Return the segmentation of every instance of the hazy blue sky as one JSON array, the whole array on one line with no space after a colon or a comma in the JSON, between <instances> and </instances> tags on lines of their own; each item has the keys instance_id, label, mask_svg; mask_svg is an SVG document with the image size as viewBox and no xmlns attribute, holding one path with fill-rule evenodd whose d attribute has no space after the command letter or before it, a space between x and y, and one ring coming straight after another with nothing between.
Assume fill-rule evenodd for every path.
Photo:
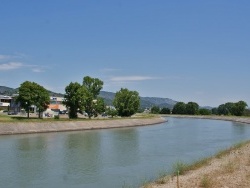
<instances>
[{"instance_id":1,"label":"hazy blue sky","mask_svg":"<svg viewBox=\"0 0 250 188\"><path fill-rule=\"evenodd\" d=\"M226 102L236 102L243 99L250 107L250 86L249 82L250 62L250 0L120 0L0 0L0 85L16 88L23 82L27 80L36 82L46 88L56 92L64 92L65 86L72 82L81 82L84 76L96 77L104 81L104 91L117 92L122 86L132 90L137 90L142 96L170 98L179 101L187 102L194 101L201 105L217 106Z\"/></svg>"}]
</instances>

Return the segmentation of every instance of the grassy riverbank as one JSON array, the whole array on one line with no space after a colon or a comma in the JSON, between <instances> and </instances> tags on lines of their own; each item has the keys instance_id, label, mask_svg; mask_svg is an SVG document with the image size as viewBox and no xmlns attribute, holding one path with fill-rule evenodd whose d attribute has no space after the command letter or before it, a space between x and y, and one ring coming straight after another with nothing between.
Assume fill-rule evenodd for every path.
<instances>
[{"instance_id":1,"label":"grassy riverbank","mask_svg":"<svg viewBox=\"0 0 250 188\"><path fill-rule=\"evenodd\" d=\"M2 116L0 122L0 135L18 134L37 133L53 132L70 131L78 131L98 129L104 129L119 128L128 127L141 126L152 125L162 123L167 121L159 116L147 116L137 115L129 118L97 118L91 119L85 118L73 119L64 118L56 119L50 118L42 119L34 118L28 119L25 117L19 117L15 116L11 117Z\"/></svg>"},{"instance_id":2,"label":"grassy riverbank","mask_svg":"<svg viewBox=\"0 0 250 188\"><path fill-rule=\"evenodd\" d=\"M200 187L207 188L216 188L222 187L233 188L237 187L250 188L250 141L244 141L224 150L219 152L212 157L202 159L192 164L186 164L181 162L177 162L173 167L172 173L168 175L164 174L164 177L160 174L158 179L154 182L145 184L143 187L146 188L177 188L177 180L179 183L179 187L188 188ZM218 116L214 117L214 116L205 117L201 116L180 116L186 118L197 118L216 119L239 122L250 123L250 117ZM179 175L177 179L177 171L179 171Z\"/></svg>"},{"instance_id":3,"label":"grassy riverbank","mask_svg":"<svg viewBox=\"0 0 250 188\"><path fill-rule=\"evenodd\" d=\"M190 165L182 163L178 163L174 165L174 169L172 174L162 177L161 177L153 183L149 183L143 186L145 188L176 188L179 181L179 187L192 188L196 187L211 188L224 187L233 188L237 187L246 188L250 187L250 157L249 159L250 151L250 141L245 141L247 142L242 142L233 146L228 149L218 152L215 156L198 161ZM180 171L180 175L177 179L176 172L178 170Z\"/></svg>"}]
</instances>

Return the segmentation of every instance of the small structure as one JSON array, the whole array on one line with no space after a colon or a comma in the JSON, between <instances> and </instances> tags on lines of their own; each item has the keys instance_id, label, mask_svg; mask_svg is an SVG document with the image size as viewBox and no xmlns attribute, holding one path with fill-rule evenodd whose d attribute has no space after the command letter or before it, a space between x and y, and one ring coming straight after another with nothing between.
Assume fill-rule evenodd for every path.
<instances>
[{"instance_id":1,"label":"small structure","mask_svg":"<svg viewBox=\"0 0 250 188\"><path fill-rule=\"evenodd\" d=\"M3 95L0 95L0 107L5 110L9 110L9 108L11 103L12 97Z\"/></svg>"}]
</instances>

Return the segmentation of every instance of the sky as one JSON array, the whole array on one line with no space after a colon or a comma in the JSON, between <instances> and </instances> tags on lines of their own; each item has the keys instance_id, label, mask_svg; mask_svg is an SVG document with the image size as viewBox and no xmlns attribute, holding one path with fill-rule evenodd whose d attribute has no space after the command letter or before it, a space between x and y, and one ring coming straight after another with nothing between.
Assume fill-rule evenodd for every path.
<instances>
[{"instance_id":1,"label":"sky","mask_svg":"<svg viewBox=\"0 0 250 188\"><path fill-rule=\"evenodd\" d=\"M82 83L83 77L88 76L101 79L104 83L103 91L117 92L122 88L138 91L141 97L159 97L168 98L186 103L191 101L196 102L201 106L216 106L228 102L236 102L243 99L250 107L250 86L249 82L250 62L250 0L244 0L187 0L41 0L0 0L0 85L15 88L19 87L22 82L27 81L35 82L52 91L63 93L66 86L71 82L77 82Z\"/></svg>"}]
</instances>

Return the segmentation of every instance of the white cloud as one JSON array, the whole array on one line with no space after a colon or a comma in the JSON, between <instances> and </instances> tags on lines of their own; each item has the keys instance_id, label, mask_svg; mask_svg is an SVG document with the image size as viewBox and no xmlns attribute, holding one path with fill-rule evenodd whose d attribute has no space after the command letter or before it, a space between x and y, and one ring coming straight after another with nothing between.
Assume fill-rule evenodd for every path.
<instances>
[{"instance_id":1,"label":"white cloud","mask_svg":"<svg viewBox=\"0 0 250 188\"><path fill-rule=\"evenodd\" d=\"M29 70L33 72L38 73L44 72L45 68L45 67L37 65L27 64L20 62L20 59L25 60L28 56L24 54L18 53L17 55L17 53L14 55L6 55L0 54L0 71L9 71L24 68L26 68L26 70Z\"/></svg>"},{"instance_id":2,"label":"white cloud","mask_svg":"<svg viewBox=\"0 0 250 188\"><path fill-rule=\"evenodd\" d=\"M0 60L5 60L10 58L12 56L5 55L1 55L0 53Z\"/></svg>"},{"instance_id":3,"label":"white cloud","mask_svg":"<svg viewBox=\"0 0 250 188\"><path fill-rule=\"evenodd\" d=\"M9 70L18 69L24 66L22 63L18 62L10 62L8 63L0 64L0 71L4 71Z\"/></svg>"},{"instance_id":4,"label":"white cloud","mask_svg":"<svg viewBox=\"0 0 250 188\"><path fill-rule=\"evenodd\" d=\"M105 69L101 69L100 72L112 72L119 71L121 69L108 68L103 68Z\"/></svg>"},{"instance_id":5,"label":"white cloud","mask_svg":"<svg viewBox=\"0 0 250 188\"><path fill-rule=\"evenodd\" d=\"M37 67L36 68L32 68L32 71L38 73L44 72L45 71L41 68Z\"/></svg>"},{"instance_id":6,"label":"white cloud","mask_svg":"<svg viewBox=\"0 0 250 188\"><path fill-rule=\"evenodd\" d=\"M156 77L142 76L120 76L122 77L116 76L118 77L111 77L111 78L110 80L114 82L125 82L136 81L140 81L151 80L160 79Z\"/></svg>"}]
</instances>

